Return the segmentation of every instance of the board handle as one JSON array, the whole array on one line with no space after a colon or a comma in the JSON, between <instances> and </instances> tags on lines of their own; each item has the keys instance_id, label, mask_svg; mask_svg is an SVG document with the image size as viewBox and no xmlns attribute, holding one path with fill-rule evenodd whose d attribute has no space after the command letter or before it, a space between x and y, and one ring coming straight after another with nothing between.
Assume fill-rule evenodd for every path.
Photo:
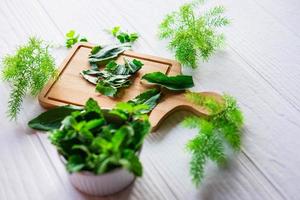
<instances>
[{"instance_id":1,"label":"board handle","mask_svg":"<svg viewBox=\"0 0 300 200\"><path fill-rule=\"evenodd\" d=\"M152 127L152 132L156 131L160 124L170 115L175 112L180 110L189 111L199 116L206 116L206 117L210 115L210 111L204 107L196 105L190 102L186 99L185 94L184 92L168 92L168 93L164 95L160 102L150 114L149 119L151 123ZM223 97L219 94L214 92L199 92L202 96L209 97L214 99L218 102L220 103L224 103Z\"/></svg>"}]
</instances>

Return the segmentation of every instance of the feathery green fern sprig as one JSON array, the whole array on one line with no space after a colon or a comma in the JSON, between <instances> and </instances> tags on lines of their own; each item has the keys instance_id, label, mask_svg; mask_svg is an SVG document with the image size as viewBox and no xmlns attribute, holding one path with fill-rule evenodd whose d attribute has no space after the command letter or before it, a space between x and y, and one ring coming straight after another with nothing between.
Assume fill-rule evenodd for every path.
<instances>
[{"instance_id":1,"label":"feathery green fern sprig","mask_svg":"<svg viewBox=\"0 0 300 200\"><path fill-rule=\"evenodd\" d=\"M210 56L223 44L225 38L223 34L218 32L218 28L225 26L229 24L229 20L223 16L225 9L223 6L216 6L201 15L198 14L198 8L202 1L192 1L194 2L183 4L178 10L167 15L161 23L159 27L159 35L161 39L170 39L169 48L175 52L175 57L182 65L197 68L197 61L200 59L206 62Z\"/></svg>"},{"instance_id":2,"label":"feathery green fern sprig","mask_svg":"<svg viewBox=\"0 0 300 200\"><path fill-rule=\"evenodd\" d=\"M29 93L33 96L36 96L50 78L55 76L56 74L54 59L48 51L48 46L41 40L31 36L27 44L19 47L14 55L8 55L3 59L2 64L3 64L2 75L3 80L9 82L12 88L10 95L8 103L8 116L12 119L16 119L17 115L20 111L23 100L26 94Z\"/></svg>"},{"instance_id":3,"label":"feathery green fern sprig","mask_svg":"<svg viewBox=\"0 0 300 200\"><path fill-rule=\"evenodd\" d=\"M225 143L228 143L231 148L236 151L240 150L241 144L241 135L240 131L243 124L243 117L242 113L238 107L235 99L228 95L223 95L224 103L222 105L214 100L214 99L203 96L197 93L190 92L186 93L186 98L194 104L205 107L212 112L212 117L205 119L195 116L184 118L183 125L188 128L194 128L198 129L198 134L187 143L187 149L192 155L190 163L190 172L193 181L196 185L200 184L204 176L204 168L205 164L209 159L215 162L219 165L222 165L226 160L225 147Z\"/></svg>"}]
</instances>

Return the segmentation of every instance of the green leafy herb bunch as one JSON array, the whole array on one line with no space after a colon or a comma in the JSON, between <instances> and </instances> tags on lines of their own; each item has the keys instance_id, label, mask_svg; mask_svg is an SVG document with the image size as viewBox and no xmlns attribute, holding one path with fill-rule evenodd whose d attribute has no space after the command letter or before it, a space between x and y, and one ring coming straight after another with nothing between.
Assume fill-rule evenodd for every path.
<instances>
[{"instance_id":1,"label":"green leafy herb bunch","mask_svg":"<svg viewBox=\"0 0 300 200\"><path fill-rule=\"evenodd\" d=\"M102 111L95 100L89 98L83 110L78 110L73 112L62 120L60 128L51 131L49 138L56 147L58 151L66 160L66 167L69 172L88 171L97 174L102 174L117 168L123 168L127 169L135 175L142 176L142 165L138 157L139 152L143 143L144 137L150 132L150 125L147 115L143 114L147 106L143 104L137 105L130 103L120 103L113 109L106 113Z\"/></svg>"},{"instance_id":2,"label":"green leafy herb bunch","mask_svg":"<svg viewBox=\"0 0 300 200\"><path fill-rule=\"evenodd\" d=\"M175 58L182 64L189 67L196 68L198 60L207 61L210 56L224 43L224 36L222 33L218 33L218 29L229 24L229 20L223 16L225 10L223 6L217 6L212 8L206 12L200 13L200 6L202 1L195 1L191 3L186 3L181 6L178 11L175 11L169 14L164 18L159 27L159 35L161 39L170 39L169 48L175 52Z\"/></svg>"},{"instance_id":3,"label":"green leafy herb bunch","mask_svg":"<svg viewBox=\"0 0 300 200\"><path fill-rule=\"evenodd\" d=\"M203 106L213 113L210 118L201 118L197 116L193 116L185 118L183 124L185 127L198 129L198 134L186 144L187 150L190 152L192 157L190 163L190 172L193 181L196 185L200 184L204 176L204 168L205 164L209 159L215 162L219 165L221 165L225 163L227 157L225 151L226 143L235 151L239 151L241 147L241 133L240 133L243 123L243 117L242 113L237 105L236 100L232 97L227 95L223 95L224 103L221 104L210 98L202 96L200 94L190 92L186 94L187 99L199 106Z\"/></svg>"},{"instance_id":4,"label":"green leafy herb bunch","mask_svg":"<svg viewBox=\"0 0 300 200\"><path fill-rule=\"evenodd\" d=\"M56 73L55 64L54 59L49 52L49 48L47 44L43 41L35 37L31 37L27 44L19 47L14 55L9 55L5 56L2 62L3 66L2 72L2 76L3 80L9 82L11 86L11 91L9 100L8 105L8 116L12 119L16 119L21 107L24 98L27 93L29 93L33 96L36 96L41 89L42 89L49 79L55 77Z\"/></svg>"}]
</instances>

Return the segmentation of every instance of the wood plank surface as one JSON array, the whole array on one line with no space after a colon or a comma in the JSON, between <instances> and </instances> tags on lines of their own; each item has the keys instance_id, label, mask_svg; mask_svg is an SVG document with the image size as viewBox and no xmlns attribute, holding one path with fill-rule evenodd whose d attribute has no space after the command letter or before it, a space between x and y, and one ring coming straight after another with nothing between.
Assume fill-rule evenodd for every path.
<instances>
[{"instance_id":1,"label":"wood plank surface","mask_svg":"<svg viewBox=\"0 0 300 200\"><path fill-rule=\"evenodd\" d=\"M179 112L174 114L154 133L147 138L141 156L144 167L144 176L136 181L132 187L123 192L107 198L97 198L84 195L73 188L68 181L67 174L45 134L36 134L26 126L27 121L43 110L34 98L26 98L23 111L16 123L7 121L6 114L9 87L6 83L0 82L0 126L0 200L25 199L168 199L299 199L300 182L300 134L300 26L300 4L297 0L275 1L266 0L252 1L217 0L208 2L207 6L221 4L226 6L228 15L233 21L225 30L227 37L227 46L206 63L200 63L200 68L194 71L185 69L184 73L193 75L196 84L195 91L208 90L230 93L237 98L245 115L246 122L244 130L243 149L239 155L233 156L231 164L226 169L218 169L211 162L208 166L205 181L198 189L193 186L188 173L189 156L184 149L185 144L196 132L180 126L181 119L189 113ZM166 49L167 42L158 40L157 35L157 27L165 14L177 8L184 1L174 0L123 0L102 1L92 0L88 1L80 0L26 0L0 0L0 58L13 51L20 43L25 42L30 35L36 35L56 44L64 44L64 34L72 28L90 39L92 43L110 43L115 40L102 30L118 25L130 31L140 33L140 38L134 46L134 51L173 59L172 53ZM69 52L61 46L53 50L58 65Z\"/></svg>"}]
</instances>

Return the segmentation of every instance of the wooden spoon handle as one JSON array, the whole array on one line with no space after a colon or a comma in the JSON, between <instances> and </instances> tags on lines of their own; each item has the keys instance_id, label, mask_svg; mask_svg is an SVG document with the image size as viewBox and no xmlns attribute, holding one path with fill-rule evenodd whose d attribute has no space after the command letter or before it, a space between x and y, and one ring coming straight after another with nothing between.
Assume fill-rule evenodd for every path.
<instances>
[{"instance_id":1,"label":"wooden spoon handle","mask_svg":"<svg viewBox=\"0 0 300 200\"><path fill-rule=\"evenodd\" d=\"M152 132L154 132L159 126L164 119L165 119L174 112L180 110L182 110L189 111L199 116L209 116L210 112L204 107L198 106L188 101L184 95L184 91L179 93L168 93L164 95L160 101L160 102L151 113L149 117L152 127ZM217 93L213 92L199 92L199 94L212 98L213 98L218 102L222 103L223 99L221 95Z\"/></svg>"}]
</instances>

